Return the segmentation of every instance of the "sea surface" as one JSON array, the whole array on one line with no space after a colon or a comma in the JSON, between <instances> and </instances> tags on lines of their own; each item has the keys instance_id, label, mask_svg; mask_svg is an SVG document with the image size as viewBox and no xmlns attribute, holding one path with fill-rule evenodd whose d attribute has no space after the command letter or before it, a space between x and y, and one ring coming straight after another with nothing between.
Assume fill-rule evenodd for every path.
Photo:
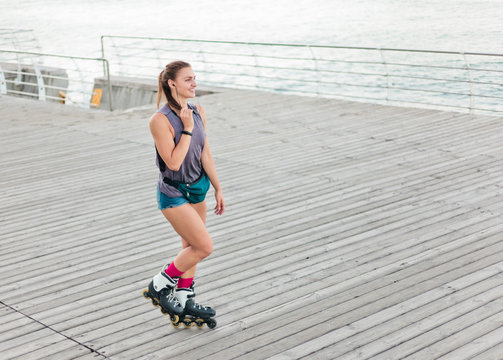
<instances>
[{"instance_id":1,"label":"sea surface","mask_svg":"<svg viewBox=\"0 0 503 360\"><path fill-rule=\"evenodd\" d=\"M0 28L25 28L34 30L44 51L85 56L99 56L101 34L109 34L237 41L301 43L351 46L390 47L417 49L503 53L503 27L500 22L503 15L503 1L499 0L352 0L274 0L237 1L233 0L187 0L181 1L101 0L0 0Z\"/></svg>"},{"instance_id":2,"label":"sea surface","mask_svg":"<svg viewBox=\"0 0 503 360\"><path fill-rule=\"evenodd\" d=\"M275 0L234 1L228 0L186 0L182 1L100 0L18 0L14 1L0 0L0 28L32 29L39 43L32 50L77 56L101 57L100 35L122 35L233 41L375 47L493 53L503 54L503 27L500 22L503 15L503 0L470 1L466 0L352 0Z\"/></svg>"}]
</instances>

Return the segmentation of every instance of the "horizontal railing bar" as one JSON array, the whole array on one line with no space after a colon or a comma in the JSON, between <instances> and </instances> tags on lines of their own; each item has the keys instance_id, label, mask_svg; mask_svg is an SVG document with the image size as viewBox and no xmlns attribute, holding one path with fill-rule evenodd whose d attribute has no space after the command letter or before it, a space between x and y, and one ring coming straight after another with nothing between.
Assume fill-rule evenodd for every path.
<instances>
[{"instance_id":1,"label":"horizontal railing bar","mask_svg":"<svg viewBox=\"0 0 503 360\"><path fill-rule=\"evenodd\" d=\"M311 83L316 84L316 80L311 80L284 78L271 77L265 76L257 76L246 74L236 74L222 73L210 72L210 74L217 74L238 77L257 77L265 79L273 79L289 81L298 81L307 82ZM425 92L443 94L447 94L461 96L470 96L470 94L466 93L447 92L447 91L419 89L415 88L406 88L393 86L389 88L391 89L421 92ZM387 88L384 86L373 85L375 86L347 83L333 82L326 82L320 81L319 83L330 85L348 86L355 87L359 87L373 89L385 89ZM503 99L503 97L494 96L477 94L472 94L472 96L479 97L492 98L499 99ZM330 92L320 91L320 94L331 94ZM126 73L129 75L138 75L133 73ZM217 83L216 81L211 83ZM265 86L260 88L266 88Z\"/></svg>"},{"instance_id":2,"label":"horizontal railing bar","mask_svg":"<svg viewBox=\"0 0 503 360\"><path fill-rule=\"evenodd\" d=\"M319 83L326 84L339 84L331 81L315 80L311 80L298 78L296 79L291 78L273 77L259 75L237 74L233 73L233 75L258 77L262 78L271 79L285 80L307 82ZM424 80L430 80L447 82L462 83L470 83L466 80L451 79L439 78L433 78L419 77L403 75L389 75L390 78L408 78ZM330 71L332 72L342 74L348 74L370 76L376 76L385 77L385 74L369 73L343 72L341 71ZM229 73L214 72L206 71L199 71L199 72L212 74L215 73L224 75L228 75ZM316 72L316 69L291 69L293 70L312 71ZM493 83L489 83L479 82L482 84L503 85L503 84ZM275 67L266 67L272 69ZM289 69L287 68L279 68L282 69ZM480 83L478 82L472 82L473 83Z\"/></svg>"},{"instance_id":3,"label":"horizontal railing bar","mask_svg":"<svg viewBox=\"0 0 503 360\"><path fill-rule=\"evenodd\" d=\"M20 71L14 70L5 70L2 72L10 74L16 74L28 75L32 76L37 74L34 72ZM41 76L45 78L65 79L69 79L66 77L56 75L52 75L47 73L42 73ZM96 72L91 71L80 71L76 69L72 69L66 68L64 69L68 72L73 72L75 71L79 73L87 73L92 74Z\"/></svg>"},{"instance_id":4,"label":"horizontal railing bar","mask_svg":"<svg viewBox=\"0 0 503 360\"><path fill-rule=\"evenodd\" d=\"M411 88L407 88L391 86L390 89L391 90L396 90L413 91L430 93L443 94L453 95L466 96L470 96L470 94L468 93L460 93L445 91L435 90L421 89Z\"/></svg>"},{"instance_id":5,"label":"horizontal railing bar","mask_svg":"<svg viewBox=\"0 0 503 360\"><path fill-rule=\"evenodd\" d=\"M406 103L410 103L421 104L431 106L431 105L441 107L450 107L455 108L470 109L482 111L497 112L503 112L503 110L499 110L486 108L468 107L453 105L441 104L427 103L414 101L404 100L393 99L389 99L389 101L394 102Z\"/></svg>"},{"instance_id":6,"label":"horizontal railing bar","mask_svg":"<svg viewBox=\"0 0 503 360\"><path fill-rule=\"evenodd\" d=\"M431 106L444 107L453 108L470 109L467 107L456 105L441 104L435 103L428 103L416 101L409 100L389 99L390 102L398 102L403 104L404 103L410 103L426 105Z\"/></svg>"},{"instance_id":7,"label":"horizontal railing bar","mask_svg":"<svg viewBox=\"0 0 503 360\"><path fill-rule=\"evenodd\" d=\"M68 82L69 78L68 77L56 76L57 75L41 74L42 78L46 79L50 79L67 80ZM36 76L36 73L34 72L27 72L9 71L4 71L4 73L13 74L19 74L32 76Z\"/></svg>"},{"instance_id":8,"label":"horizontal railing bar","mask_svg":"<svg viewBox=\"0 0 503 360\"><path fill-rule=\"evenodd\" d=\"M267 66L257 65L257 66L245 64L217 63L219 62L207 62L207 64L231 65L235 65L246 66L255 68L281 70L308 71L318 73L325 73L350 74L355 75L388 77L399 78L408 78L430 80L440 81L469 83L468 80L451 79L443 78L431 78L415 76L403 75L398 75L377 73L373 73L357 72L347 71L325 70L316 69L300 68L293 68L281 67ZM490 84L499 85L503 85L503 84L493 83L487 83ZM303 79L298 79L301 81L306 81ZM484 84L484 82L480 82L480 84ZM473 81L472 81L472 83L478 83Z\"/></svg>"},{"instance_id":9,"label":"horizontal railing bar","mask_svg":"<svg viewBox=\"0 0 503 360\"><path fill-rule=\"evenodd\" d=\"M40 96L37 94L39 93L31 93L19 91L17 90L7 89L7 93L12 93L26 95L36 97Z\"/></svg>"},{"instance_id":10,"label":"horizontal railing bar","mask_svg":"<svg viewBox=\"0 0 503 360\"><path fill-rule=\"evenodd\" d=\"M5 80L6 83L9 83L17 85L26 85L31 86L38 87L38 83L36 82L26 82L20 81L18 82L14 80ZM51 88L56 89L63 90L66 88L57 87L50 85L44 84L44 87L47 88Z\"/></svg>"},{"instance_id":11,"label":"horizontal railing bar","mask_svg":"<svg viewBox=\"0 0 503 360\"><path fill-rule=\"evenodd\" d=\"M482 56L490 56L503 57L503 54L486 53L466 52L445 51L433 50L406 49L400 48L388 48L366 47L343 46L321 45L302 44L280 43L243 42L235 41L207 40L184 39L178 38L143 37L139 36L102 35L101 38L115 38L138 39L158 40L191 42L212 43L238 44L245 45L275 46L288 47L305 47L316 48L339 49L368 50L370 50L400 52L430 53L443 54L457 54L475 56L481 55Z\"/></svg>"},{"instance_id":12,"label":"horizontal railing bar","mask_svg":"<svg viewBox=\"0 0 503 360\"><path fill-rule=\"evenodd\" d=\"M351 95L345 94L335 93L329 92L325 92L324 95L346 98L356 99L375 100L381 103L386 103L386 99L366 96ZM464 109L468 109L470 108L458 105L452 105L431 103L394 99L387 99L391 102L402 103L412 103L432 106ZM249 85L242 84L239 86L243 88L256 89L263 89L279 91L287 91L291 93L303 93L300 89L298 92L287 89L278 88L263 86L258 87ZM497 112L503 112L503 110L494 110L483 108L471 108L475 110Z\"/></svg>"},{"instance_id":13,"label":"horizontal railing bar","mask_svg":"<svg viewBox=\"0 0 503 360\"><path fill-rule=\"evenodd\" d=\"M127 63L123 62L121 63L112 63L112 65L115 65L123 67L126 66L137 68L145 68L156 69L158 73L156 74L158 75L160 71L159 68L159 66L139 64ZM192 66L194 66L193 64L192 62Z\"/></svg>"},{"instance_id":14,"label":"horizontal railing bar","mask_svg":"<svg viewBox=\"0 0 503 360\"><path fill-rule=\"evenodd\" d=\"M369 88L380 89L386 89L386 86L372 85L366 85L350 83L340 82L319 81L306 79L292 78L276 77L261 75L245 74L211 71L206 71L202 70L198 73L205 73L215 75L221 75L239 77L248 77L288 81L296 81L315 84L317 83L331 85L345 86ZM390 89L404 90L409 91L416 91L434 93L455 95L462 96L469 96L470 94L466 93L450 92L442 90L432 90L413 88L406 88L395 86L391 86ZM485 97L490 98L503 99L502 97L471 94L474 96ZM445 79L432 79L439 81L468 82L466 81L460 81ZM433 80L428 78L420 78L418 79ZM126 73L129 75L137 75L133 73ZM405 78L409 76L401 76ZM327 92L319 92L324 94ZM392 77L398 77L397 75ZM417 78L416 76L411 78Z\"/></svg>"},{"instance_id":15,"label":"horizontal railing bar","mask_svg":"<svg viewBox=\"0 0 503 360\"><path fill-rule=\"evenodd\" d=\"M442 81L460 83L465 83L469 84L470 82L473 84L495 85L501 86L503 83L484 82L455 79L435 78L419 77L404 75L389 75L390 78L409 78L416 79L429 80Z\"/></svg>"},{"instance_id":16,"label":"horizontal railing bar","mask_svg":"<svg viewBox=\"0 0 503 360\"><path fill-rule=\"evenodd\" d=\"M31 72L26 71L10 70L4 70L5 73L16 74L32 75L37 74L33 71L29 71ZM76 72L86 74L84 73L93 74L97 72L95 71L83 71L78 69L66 68L58 68L64 70L68 73ZM41 73L42 78L43 77L52 78L67 79L66 77L49 73ZM44 70L46 69L41 69Z\"/></svg>"},{"instance_id":17,"label":"horizontal railing bar","mask_svg":"<svg viewBox=\"0 0 503 360\"><path fill-rule=\"evenodd\" d=\"M503 96L485 95L480 94L460 93L452 92L437 90L419 89L415 88L407 88L391 86L389 90L395 89L399 90L412 91L428 92L432 93L445 94L453 95L466 96L470 96L488 98L499 99L503 99Z\"/></svg>"},{"instance_id":18,"label":"horizontal railing bar","mask_svg":"<svg viewBox=\"0 0 503 360\"><path fill-rule=\"evenodd\" d=\"M503 73L503 70L487 69L485 69L474 67L473 68L471 64L470 69L471 72L473 70L476 71L490 72Z\"/></svg>"},{"instance_id":19,"label":"horizontal railing bar","mask_svg":"<svg viewBox=\"0 0 503 360\"><path fill-rule=\"evenodd\" d=\"M37 74L34 72L21 71L13 70L5 70L2 72L10 74L17 74L28 75L32 76ZM69 79L66 77L59 76L57 75L53 75L45 73L41 74L41 76L45 78L67 79ZM64 69L69 72L76 71L78 70L69 69ZM92 74L94 72L89 71L88 73ZM87 73L83 71L79 73Z\"/></svg>"},{"instance_id":20,"label":"horizontal railing bar","mask_svg":"<svg viewBox=\"0 0 503 360\"><path fill-rule=\"evenodd\" d=\"M226 56L230 56L255 57L251 54L246 54L223 52L205 51L204 54L219 55ZM201 52L200 51L196 51L189 49L179 49L175 50L163 49L161 51L164 53L184 53L197 54L201 54ZM113 47L116 48L125 49L144 50L137 53L142 54L146 51L158 51L158 49L152 48L137 48L121 46L122 47L116 46ZM126 55L132 55L127 53L122 53ZM145 58L151 58L149 57L142 57ZM311 60L313 59L309 59L307 60ZM141 58L140 55L139 58Z\"/></svg>"},{"instance_id":21,"label":"horizontal railing bar","mask_svg":"<svg viewBox=\"0 0 503 360\"><path fill-rule=\"evenodd\" d=\"M231 76L240 77L251 77L256 78L254 77L265 79L281 80L288 81L299 81L305 83L313 83L311 84L321 83L329 85L347 86L358 87L377 89L386 89L386 86L373 85L371 86L367 85L347 83L335 82L319 82L315 80L303 79L299 79L283 78L273 77L261 75L236 74L221 73L215 72L211 72L211 74L215 74Z\"/></svg>"},{"instance_id":22,"label":"horizontal railing bar","mask_svg":"<svg viewBox=\"0 0 503 360\"><path fill-rule=\"evenodd\" d=\"M302 60L311 61L315 60L314 58L310 57L288 57L282 56L264 55L246 54L236 53L222 52L208 51L204 51L204 54L230 56L228 55L236 56L249 57L253 58L255 57L276 59L285 60ZM352 63L371 64L382 65L382 61L351 61L334 59L330 59L316 58L316 62L317 61L334 62ZM167 53L178 53L183 52L189 53L200 54L200 51L196 51L188 49L186 50L176 50L162 49L162 52ZM124 46L119 46L115 45L114 48L131 49L138 50L155 51L158 49L152 48L140 48ZM141 58L146 58L150 59L150 57L138 57Z\"/></svg>"},{"instance_id":23,"label":"horizontal railing bar","mask_svg":"<svg viewBox=\"0 0 503 360\"><path fill-rule=\"evenodd\" d=\"M423 77L418 76L404 75L393 74L371 73L333 70L325 69L302 68L280 67L259 65L236 63L217 62L213 61L208 61L204 64L223 65L229 65L265 69L284 70L305 71L323 73L350 74L368 76L375 76L395 78L402 78L419 79L450 82L471 83L467 80L456 79ZM156 69L159 67L157 66L139 65L131 63L122 63L122 65L126 65L144 68L149 68ZM503 84L491 82L471 81L472 84L478 84L503 85ZM458 70L467 71L463 67ZM199 61L195 61L196 64Z\"/></svg>"},{"instance_id":24,"label":"horizontal railing bar","mask_svg":"<svg viewBox=\"0 0 503 360\"><path fill-rule=\"evenodd\" d=\"M502 110L490 109L486 108L482 108L472 107L471 109L475 110L482 111L494 112L503 113L503 108Z\"/></svg>"},{"instance_id":25,"label":"horizontal railing bar","mask_svg":"<svg viewBox=\"0 0 503 360\"><path fill-rule=\"evenodd\" d=\"M396 63L388 63L387 61L386 65L401 66L413 67L434 68L443 69L454 70L467 71L467 67L454 67L435 65L416 64ZM503 70L487 69L482 69L474 68L470 67L470 70L484 71L501 72L503 73Z\"/></svg>"},{"instance_id":26,"label":"horizontal railing bar","mask_svg":"<svg viewBox=\"0 0 503 360\"><path fill-rule=\"evenodd\" d=\"M364 64L383 65L382 61L355 61L336 59L314 58L292 57L288 57L265 55L256 55L257 57L266 58L288 60L300 60L313 61L313 60L325 62L355 64ZM424 64L415 64L401 63L387 62L386 65L414 67L431 68L454 70L466 71L466 67L444 66ZM249 57L254 57L254 55L249 54L229 53L225 53L206 51L203 54L226 55ZM470 70L480 71L503 72L503 70L490 69L486 69L471 67ZM200 51L184 50L181 52L200 54ZM163 52L172 53L176 53L181 51L167 50L163 50ZM155 51L155 48L142 48L151 51ZM139 56L138 58L152 59L151 57L147 57ZM462 53L453 53L458 55ZM248 66L246 63L242 65Z\"/></svg>"},{"instance_id":27,"label":"horizontal railing bar","mask_svg":"<svg viewBox=\"0 0 503 360\"><path fill-rule=\"evenodd\" d=\"M46 53L34 52L25 51L13 50L0 49L0 52L10 53L25 54L39 56L57 57L59 58L78 59L82 60L103 61L107 61L107 59L105 58L97 58L85 57L75 56L63 55Z\"/></svg>"},{"instance_id":28,"label":"horizontal railing bar","mask_svg":"<svg viewBox=\"0 0 503 360\"><path fill-rule=\"evenodd\" d=\"M83 102L75 101L74 100L67 97L59 97L45 94L45 98L48 99L52 99L58 101L67 101L67 102L71 101L72 103L79 104L86 104L87 106L87 102ZM8 89L7 94L14 94L28 96L34 97L38 97L40 95L37 93L31 93L13 90ZM79 92L75 91L71 93L77 93ZM84 94L88 94L86 93L84 92Z\"/></svg>"},{"instance_id":29,"label":"horizontal railing bar","mask_svg":"<svg viewBox=\"0 0 503 360\"><path fill-rule=\"evenodd\" d=\"M486 98L497 99L501 99L499 100L503 99L503 96L486 95L480 94L471 94L471 96L475 97Z\"/></svg>"},{"instance_id":30,"label":"horizontal railing bar","mask_svg":"<svg viewBox=\"0 0 503 360\"><path fill-rule=\"evenodd\" d=\"M294 58L272 56L260 55L259 58L269 58L293 60L323 61L327 62L336 63L378 65L385 65L381 62L375 61L355 61L332 59ZM430 69L430 68L441 69L465 71L468 70L464 67L445 66L422 64L415 64L399 63L387 62L386 65L398 66L415 67ZM207 64L225 64L256 67L264 67L266 66L259 65L236 63L228 63L222 62L206 61ZM470 70L479 71L487 71L503 73L503 70L487 69L483 69L471 67ZM151 57L143 56L138 56L139 59L151 59ZM334 72L336 71L318 69L319 72ZM222 53L218 54L235 56L237 54ZM275 67L271 66L268 68L283 69L289 69L287 68ZM238 56L244 56L253 58L253 55L237 55ZM197 54L201 53L197 51L186 51ZM301 68L290 68L293 70L304 70ZM178 51L164 51L167 52L171 52L175 53ZM207 54L211 52L204 52Z\"/></svg>"},{"instance_id":31,"label":"horizontal railing bar","mask_svg":"<svg viewBox=\"0 0 503 360\"><path fill-rule=\"evenodd\" d=\"M31 82L17 81L14 79L5 79L5 82L17 85L21 85L38 86L38 83L36 82ZM88 84L94 84L94 81L92 81L80 80L79 83ZM44 87L48 87L57 88L53 85L44 84ZM70 80L72 79L64 78L70 82L68 83L76 82L72 80Z\"/></svg>"}]
</instances>

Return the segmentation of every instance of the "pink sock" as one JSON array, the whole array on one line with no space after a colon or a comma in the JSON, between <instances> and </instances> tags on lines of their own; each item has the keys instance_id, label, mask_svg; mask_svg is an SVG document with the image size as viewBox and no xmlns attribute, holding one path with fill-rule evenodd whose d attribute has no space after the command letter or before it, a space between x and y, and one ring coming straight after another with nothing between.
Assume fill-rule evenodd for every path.
<instances>
[{"instance_id":1,"label":"pink sock","mask_svg":"<svg viewBox=\"0 0 503 360\"><path fill-rule=\"evenodd\" d=\"M191 278L180 278L178 281L177 287L180 288L188 288L192 285L194 277Z\"/></svg>"},{"instance_id":2,"label":"pink sock","mask_svg":"<svg viewBox=\"0 0 503 360\"><path fill-rule=\"evenodd\" d=\"M175 267L174 263L173 261L165 271L165 273L169 276L173 278L175 277L179 277L184 273Z\"/></svg>"}]
</instances>

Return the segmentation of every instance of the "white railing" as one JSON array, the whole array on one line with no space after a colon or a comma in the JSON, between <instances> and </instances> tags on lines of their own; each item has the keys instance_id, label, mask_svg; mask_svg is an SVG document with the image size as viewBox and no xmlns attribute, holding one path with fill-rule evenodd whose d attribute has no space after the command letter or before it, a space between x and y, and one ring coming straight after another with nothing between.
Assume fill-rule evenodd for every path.
<instances>
[{"instance_id":1,"label":"white railing","mask_svg":"<svg viewBox=\"0 0 503 360\"><path fill-rule=\"evenodd\" d=\"M210 85L266 90L297 94L358 100L370 102L424 107L474 112L503 113L503 54L416 50L384 48L239 42L102 35L102 58L108 58L114 75L155 79L165 64L175 59L182 59L191 63L200 82Z\"/></svg>"},{"instance_id":2,"label":"white railing","mask_svg":"<svg viewBox=\"0 0 503 360\"><path fill-rule=\"evenodd\" d=\"M104 89L95 89L95 78L104 76L107 89L109 109L112 110L112 96L110 79L109 64L107 59L99 58L91 58L12 50L0 49L0 95L11 95L35 98L44 101L53 101L85 107L98 107Z\"/></svg>"}]
</instances>

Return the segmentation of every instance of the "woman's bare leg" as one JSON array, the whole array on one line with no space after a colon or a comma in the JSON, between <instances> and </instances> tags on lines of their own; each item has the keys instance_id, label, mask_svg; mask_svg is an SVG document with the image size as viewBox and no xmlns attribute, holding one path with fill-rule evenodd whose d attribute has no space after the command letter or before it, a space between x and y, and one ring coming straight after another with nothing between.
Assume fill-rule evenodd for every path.
<instances>
[{"instance_id":1,"label":"woman's bare leg","mask_svg":"<svg viewBox=\"0 0 503 360\"><path fill-rule=\"evenodd\" d=\"M205 201L198 203L194 204L190 204L197 212L201 218L204 224L206 223L207 209L206 201ZM192 278L195 276L197 264L190 269L185 272L181 277L184 278ZM189 244L186 240L182 238L182 249L183 249L189 246Z\"/></svg>"},{"instance_id":2,"label":"woman's bare leg","mask_svg":"<svg viewBox=\"0 0 503 360\"><path fill-rule=\"evenodd\" d=\"M178 207L165 209L161 211L179 235L180 235L187 246L178 254L174 261L176 268L183 272L191 271L201 260L210 255L213 249L213 242L205 226L205 223L198 210L202 212L202 206L196 207L190 204L185 204Z\"/></svg>"}]
</instances>

